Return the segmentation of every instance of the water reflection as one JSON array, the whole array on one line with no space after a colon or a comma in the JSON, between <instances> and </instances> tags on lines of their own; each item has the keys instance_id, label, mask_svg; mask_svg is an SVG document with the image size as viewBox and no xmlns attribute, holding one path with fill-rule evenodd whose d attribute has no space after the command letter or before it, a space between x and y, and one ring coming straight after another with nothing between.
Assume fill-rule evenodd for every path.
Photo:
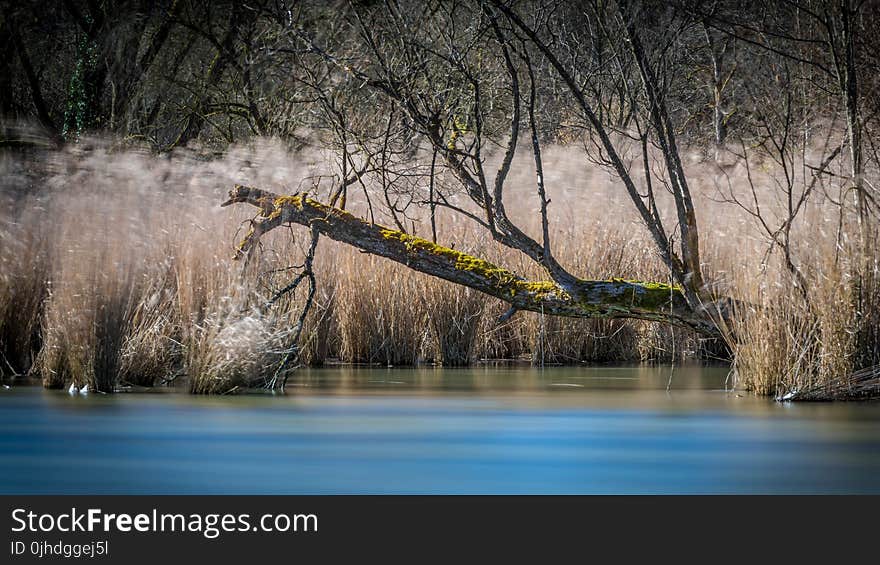
<instances>
[{"instance_id":1,"label":"water reflection","mask_svg":"<svg viewBox=\"0 0 880 565\"><path fill-rule=\"evenodd\" d=\"M427 368L415 370L346 368L302 371L287 394L199 398L171 391L76 397L29 386L0 391L0 465L4 470L3 493L533 493L880 492L880 405L847 403L785 405L727 390L726 368L678 367L674 369L643 367L546 368L514 367L444 370Z\"/></svg>"},{"instance_id":2,"label":"water reflection","mask_svg":"<svg viewBox=\"0 0 880 565\"><path fill-rule=\"evenodd\" d=\"M697 389L730 387L727 368L693 365L681 367L656 367L648 365L622 366L550 367L542 369L533 366L486 366L462 369L449 369L429 367L411 369L348 367L303 370L290 382L291 387L345 393L395 389L425 393L440 391L492 392L511 391L533 392L560 387L618 390Z\"/></svg>"}]
</instances>

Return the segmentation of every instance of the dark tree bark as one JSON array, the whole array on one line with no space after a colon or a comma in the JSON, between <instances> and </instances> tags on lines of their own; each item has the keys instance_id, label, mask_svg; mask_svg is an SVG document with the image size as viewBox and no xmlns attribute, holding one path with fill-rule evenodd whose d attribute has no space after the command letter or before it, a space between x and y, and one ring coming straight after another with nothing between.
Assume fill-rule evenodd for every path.
<instances>
[{"instance_id":1,"label":"dark tree bark","mask_svg":"<svg viewBox=\"0 0 880 565\"><path fill-rule=\"evenodd\" d=\"M137 59L133 69L129 75L128 79L121 89L116 106L117 110L127 115L131 114L134 106L140 95L141 86L146 78L154 61L167 41L173 26L183 4L182 0L174 0L163 17L162 22L150 38L146 49L141 57Z\"/></svg>"},{"instance_id":2,"label":"dark tree bark","mask_svg":"<svg viewBox=\"0 0 880 565\"><path fill-rule=\"evenodd\" d=\"M227 68L232 64L232 60L235 56L234 45L240 29L248 24L248 19L253 17L253 13L247 10L242 10L238 4L234 4L230 14L229 24L225 33L217 45L216 53L206 72L200 92L192 106L183 128L172 146L185 146L199 135L205 123L208 105Z\"/></svg>"},{"instance_id":3,"label":"dark tree bark","mask_svg":"<svg viewBox=\"0 0 880 565\"><path fill-rule=\"evenodd\" d=\"M9 26L11 40L14 46L21 64L26 76L34 107L36 110L38 119L41 125L45 128L53 142L57 145L61 145L63 142L60 131L51 116L46 102L43 96L40 81L36 74L25 46L17 30L13 24Z\"/></svg>"}]
</instances>

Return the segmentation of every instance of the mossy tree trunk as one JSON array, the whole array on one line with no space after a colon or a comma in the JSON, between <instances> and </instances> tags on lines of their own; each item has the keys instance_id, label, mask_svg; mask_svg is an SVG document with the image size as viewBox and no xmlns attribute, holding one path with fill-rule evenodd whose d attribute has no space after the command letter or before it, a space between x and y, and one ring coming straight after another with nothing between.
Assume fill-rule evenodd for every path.
<instances>
[{"instance_id":1,"label":"mossy tree trunk","mask_svg":"<svg viewBox=\"0 0 880 565\"><path fill-rule=\"evenodd\" d=\"M618 279L604 280L577 280L578 291L576 299L555 281L530 281L505 268L469 254L435 244L427 240L363 220L346 211L327 205L302 195L282 196L258 188L236 185L222 206L238 203L248 203L260 209L248 233L237 248L237 256L244 256L254 248L263 234L282 225L296 224L312 227L331 239L353 246L363 251L384 257L417 271L477 290L507 302L513 311L520 310L539 312L549 315L585 318L628 318L669 323L687 327L707 336L719 337L719 332L707 309L698 312L689 307L680 287L665 284Z\"/></svg>"}]
</instances>

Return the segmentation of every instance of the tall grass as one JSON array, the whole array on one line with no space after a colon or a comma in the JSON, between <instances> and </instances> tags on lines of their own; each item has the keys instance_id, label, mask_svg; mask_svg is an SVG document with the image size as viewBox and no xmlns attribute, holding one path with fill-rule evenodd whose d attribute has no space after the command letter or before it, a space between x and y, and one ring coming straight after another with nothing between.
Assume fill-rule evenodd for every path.
<instances>
[{"instance_id":1,"label":"tall grass","mask_svg":"<svg viewBox=\"0 0 880 565\"><path fill-rule=\"evenodd\" d=\"M427 335L427 311L423 302L419 298L425 277L396 264L390 264L377 257L366 258L362 261L350 256L339 273L341 282L337 289L336 316L340 342L340 356L347 361L358 363L378 363L391 366L415 364L419 361Z\"/></svg>"},{"instance_id":2,"label":"tall grass","mask_svg":"<svg viewBox=\"0 0 880 565\"><path fill-rule=\"evenodd\" d=\"M470 365L477 354L477 339L488 300L484 295L470 288L461 289L440 281L422 285L422 301L425 306L428 325L428 341L427 345L428 355L437 363L447 367L458 367Z\"/></svg>"},{"instance_id":3,"label":"tall grass","mask_svg":"<svg viewBox=\"0 0 880 565\"><path fill-rule=\"evenodd\" d=\"M738 377L745 388L781 399L820 399L880 396L880 355L878 351L877 329L880 318L880 285L876 276L879 262L876 252L871 261L832 260L833 255L820 254L821 268L808 273L809 293L807 297L789 285L775 284L762 288L751 286L753 305L738 313L739 318L735 366ZM864 375L866 370L875 372L873 382L854 378L859 374Z\"/></svg>"},{"instance_id":4,"label":"tall grass","mask_svg":"<svg viewBox=\"0 0 880 565\"><path fill-rule=\"evenodd\" d=\"M40 320L49 288L50 250L44 233L48 227L36 224L33 229L23 230L7 216L0 221L0 377L9 378L21 377L29 372L40 349ZM27 210L16 213L20 222L32 222L31 218L39 215ZM15 205L12 199L0 197L0 210L13 210Z\"/></svg>"},{"instance_id":5,"label":"tall grass","mask_svg":"<svg viewBox=\"0 0 880 565\"><path fill-rule=\"evenodd\" d=\"M322 153L293 153L267 140L232 148L219 159L182 151L163 156L92 142L30 158L3 155L0 191L0 369L5 377L33 374L49 387L88 386L100 390L184 382L193 393L224 393L265 384L292 343L291 329L302 305L302 294L266 306L267 298L289 281L303 255L303 230L274 230L248 262L231 261L233 245L253 211L240 207L217 207L232 183L249 183L282 193L298 191L301 182L329 170L330 159ZM652 323L620 320L575 320L522 312L499 322L507 307L494 299L323 239L317 257L318 292L301 337L299 363L319 365L331 360L398 366L429 363L460 367L481 359L523 359L537 364L675 360L724 357L728 351L685 330ZM798 222L794 253L811 286L808 301L793 287L776 251L769 254L750 214L716 200L720 176L714 163L691 159L688 168L701 215L706 276L717 294L736 298L741 306L730 329L738 384L759 393L782 396L798 390L845 396L845 377L880 363L880 297L877 254L838 236L855 233L830 198L811 201L809 221ZM583 278L618 277L665 281L670 279L625 195L607 172L588 165L577 148L548 147L545 154L546 183L551 193L551 236L558 259ZM546 277L520 255L497 246L460 219L441 211L437 219L440 241L479 254L532 278ZM538 235L532 171L521 164L509 176L507 209L528 231ZM733 190L750 191L743 175L733 171ZM415 214L413 228L424 236L428 231L426 219ZM759 186L772 201L772 181ZM367 214L356 202L349 204L355 213Z\"/></svg>"}]
</instances>

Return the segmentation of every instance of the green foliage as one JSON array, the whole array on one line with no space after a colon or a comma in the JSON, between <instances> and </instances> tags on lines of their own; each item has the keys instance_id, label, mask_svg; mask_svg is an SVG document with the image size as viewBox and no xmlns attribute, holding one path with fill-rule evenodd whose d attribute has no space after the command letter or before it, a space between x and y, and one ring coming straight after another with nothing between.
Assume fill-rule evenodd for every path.
<instances>
[{"instance_id":1,"label":"green foliage","mask_svg":"<svg viewBox=\"0 0 880 565\"><path fill-rule=\"evenodd\" d=\"M95 116L91 115L95 96L93 85L89 84L89 78L96 68L98 61L96 44L84 34L80 34L77 49L77 59L67 89L67 105L62 132L62 137L69 141L75 141L91 126Z\"/></svg>"}]
</instances>

